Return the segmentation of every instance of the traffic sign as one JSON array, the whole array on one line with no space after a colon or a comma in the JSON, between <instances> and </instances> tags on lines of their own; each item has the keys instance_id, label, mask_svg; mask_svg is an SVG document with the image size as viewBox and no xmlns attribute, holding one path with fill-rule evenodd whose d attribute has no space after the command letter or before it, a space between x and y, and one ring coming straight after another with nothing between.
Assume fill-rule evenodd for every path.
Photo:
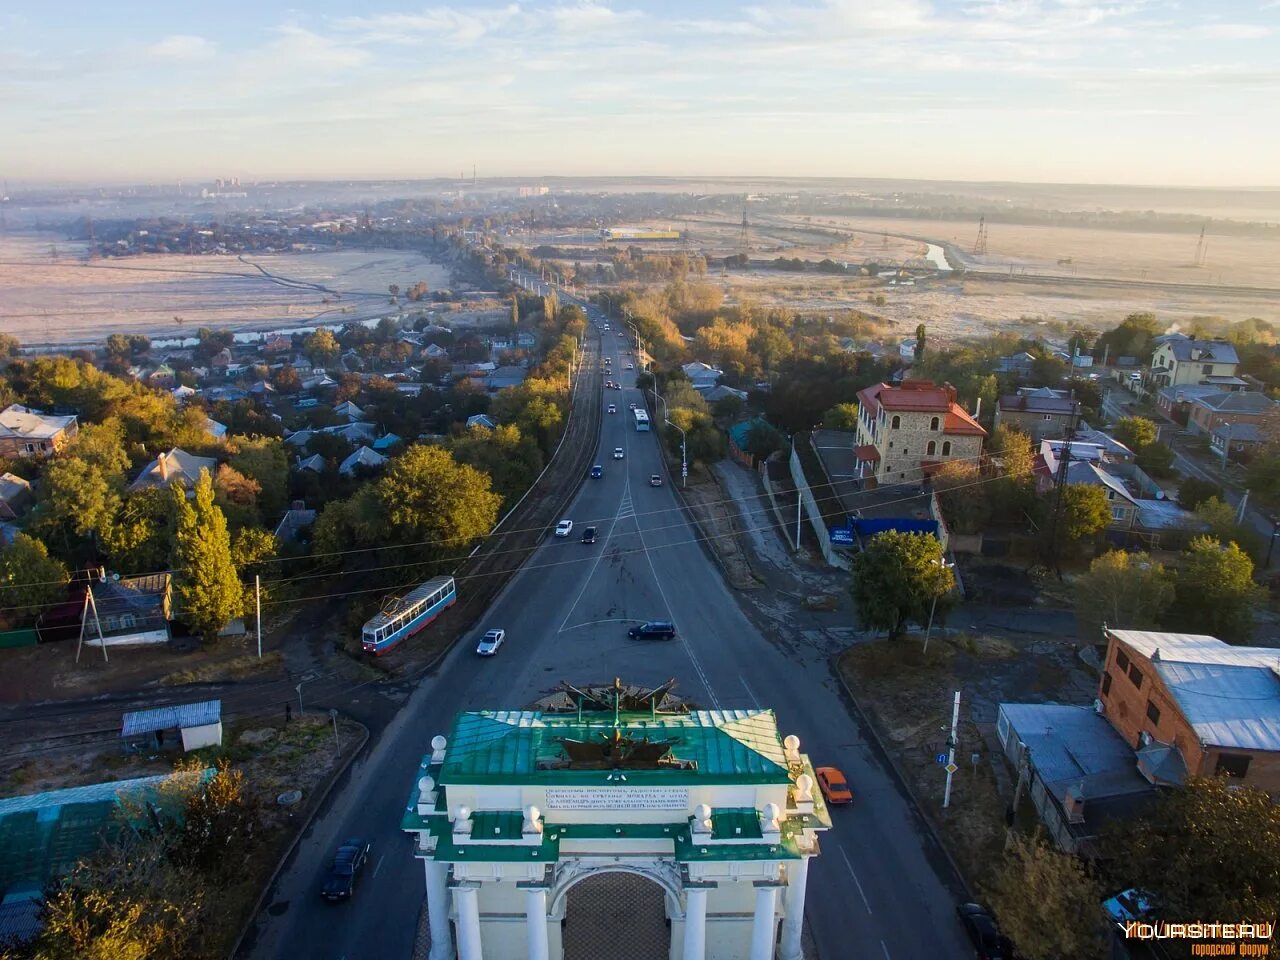
<instances>
[{"instance_id":1,"label":"traffic sign","mask_svg":"<svg viewBox=\"0 0 1280 960\"><path fill-rule=\"evenodd\" d=\"M935 756L935 761L938 765L942 765L946 764L947 760L947 753L940 753Z\"/></svg>"},{"instance_id":2,"label":"traffic sign","mask_svg":"<svg viewBox=\"0 0 1280 960\"><path fill-rule=\"evenodd\" d=\"M953 763L948 763L945 768L944 768L948 774L952 774L956 773L959 769L957 765Z\"/></svg>"}]
</instances>

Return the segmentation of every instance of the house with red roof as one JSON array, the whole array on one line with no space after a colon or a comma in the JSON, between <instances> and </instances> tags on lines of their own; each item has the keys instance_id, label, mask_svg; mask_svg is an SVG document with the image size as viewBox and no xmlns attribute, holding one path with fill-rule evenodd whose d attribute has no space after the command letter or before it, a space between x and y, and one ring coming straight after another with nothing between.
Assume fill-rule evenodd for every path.
<instances>
[{"instance_id":1,"label":"house with red roof","mask_svg":"<svg viewBox=\"0 0 1280 960\"><path fill-rule=\"evenodd\" d=\"M917 481L945 462L955 460L978 464L986 432L957 402L955 388L949 384L936 385L932 381L905 379L898 386L880 383L858 392L859 418L855 454L860 477L884 484Z\"/></svg>"}]
</instances>

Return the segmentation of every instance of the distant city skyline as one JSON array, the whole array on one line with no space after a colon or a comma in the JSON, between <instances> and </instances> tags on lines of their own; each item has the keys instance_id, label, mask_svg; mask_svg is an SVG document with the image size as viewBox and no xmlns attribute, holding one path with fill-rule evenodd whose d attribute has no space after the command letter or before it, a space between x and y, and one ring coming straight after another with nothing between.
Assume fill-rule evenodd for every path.
<instances>
[{"instance_id":1,"label":"distant city skyline","mask_svg":"<svg viewBox=\"0 0 1280 960\"><path fill-rule=\"evenodd\" d=\"M0 15L0 177L15 182L140 182L293 179L423 179L479 172L481 177L664 176L855 177L1194 186L1265 186L1280 183L1280 0L1168 3L1140 0L785 0L766 6L739 6L720 0L494 2L354 8L329 0L299 8L270 0L163 6L127 0L106 7L81 2Z\"/></svg>"}]
</instances>

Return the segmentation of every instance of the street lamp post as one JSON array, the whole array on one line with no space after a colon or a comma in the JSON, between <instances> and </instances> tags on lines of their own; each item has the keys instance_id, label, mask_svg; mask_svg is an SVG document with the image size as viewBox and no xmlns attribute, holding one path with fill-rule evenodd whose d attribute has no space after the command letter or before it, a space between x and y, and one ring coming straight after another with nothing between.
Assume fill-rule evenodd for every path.
<instances>
[{"instance_id":1,"label":"street lamp post","mask_svg":"<svg viewBox=\"0 0 1280 960\"><path fill-rule=\"evenodd\" d=\"M1272 553L1277 537L1280 537L1280 518L1270 517L1273 524L1273 532L1269 541L1267 553L1264 562L1264 568L1269 568L1271 563Z\"/></svg>"},{"instance_id":2,"label":"street lamp post","mask_svg":"<svg viewBox=\"0 0 1280 960\"><path fill-rule=\"evenodd\" d=\"M927 653L928 644L929 644L936 606L939 593L935 591L931 606L931 609L922 653ZM956 565L953 563L948 563L945 559L941 559L935 562L945 569L951 569Z\"/></svg>"},{"instance_id":3,"label":"street lamp post","mask_svg":"<svg viewBox=\"0 0 1280 960\"><path fill-rule=\"evenodd\" d=\"M687 484L687 453L686 434L685 430L669 420L669 411L665 399L658 394L655 381L653 392L656 400L662 403L664 414L664 422L679 431L681 435L681 488L685 488Z\"/></svg>"}]
</instances>

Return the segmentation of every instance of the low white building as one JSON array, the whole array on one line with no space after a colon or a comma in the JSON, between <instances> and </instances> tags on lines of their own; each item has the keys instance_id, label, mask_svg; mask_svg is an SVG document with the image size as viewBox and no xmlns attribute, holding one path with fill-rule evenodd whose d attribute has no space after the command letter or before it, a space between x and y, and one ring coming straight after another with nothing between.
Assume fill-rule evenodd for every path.
<instances>
[{"instance_id":1,"label":"low white building","mask_svg":"<svg viewBox=\"0 0 1280 960\"><path fill-rule=\"evenodd\" d=\"M661 956L679 960L802 960L801 935L809 859L818 853L817 835L832 823L796 737L781 738L772 710L673 711L663 708L664 687L639 696L614 685L561 712L510 710L459 713L449 737L435 736L401 823L424 866L433 960L452 960L455 948L461 960L588 960L618 955L618 944L627 944L631 955Z\"/></svg>"},{"instance_id":2,"label":"low white building","mask_svg":"<svg viewBox=\"0 0 1280 960\"><path fill-rule=\"evenodd\" d=\"M184 752L222 744L221 700L211 700L202 702L167 706L124 713L122 724L122 738L128 747L141 748L149 750L180 744Z\"/></svg>"}]
</instances>

